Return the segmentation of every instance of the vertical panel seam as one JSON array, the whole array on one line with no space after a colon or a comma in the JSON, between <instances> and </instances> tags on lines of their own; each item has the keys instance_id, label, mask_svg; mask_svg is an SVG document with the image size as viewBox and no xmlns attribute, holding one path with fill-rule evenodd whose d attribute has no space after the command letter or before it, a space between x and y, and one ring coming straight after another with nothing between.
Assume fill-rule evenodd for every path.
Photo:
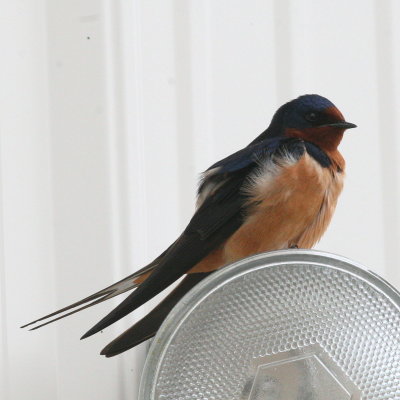
<instances>
[{"instance_id":1,"label":"vertical panel seam","mask_svg":"<svg viewBox=\"0 0 400 400\"><path fill-rule=\"evenodd\" d=\"M3 149L2 134L0 137L0 207L1 211L0 236L0 294L1 298L0 299L1 341L0 345L2 349L1 356L1 361L3 368L3 374L0 380L4 385L2 390L6 398L8 398L9 390L9 358L8 347L7 324L7 317L6 286L5 282L6 274L5 268L6 263L5 250L5 229L4 225L5 221L4 198L4 182Z\"/></svg>"},{"instance_id":2,"label":"vertical panel seam","mask_svg":"<svg viewBox=\"0 0 400 400\"><path fill-rule=\"evenodd\" d=\"M382 164L381 175L382 189L382 197L384 237L385 270L386 274L393 273L392 269L393 261L397 255L398 245L400 239L398 223L399 221L399 188L398 184L399 180L397 149L397 143L395 124L396 122L394 104L394 88L393 90L394 75L393 66L394 62L392 53L393 49L393 37L392 33L393 25L391 3L375 0L376 47L377 98L378 120L378 125L380 133L380 149Z\"/></svg>"},{"instance_id":3,"label":"vertical panel seam","mask_svg":"<svg viewBox=\"0 0 400 400\"><path fill-rule=\"evenodd\" d=\"M188 192L188 188L191 187L191 181L194 174L194 162L193 117L193 104L192 79L190 45L190 11L191 7L190 2L179 0L175 0L173 8L174 38L174 59L176 79L176 111L177 147L178 161L176 166L179 185L179 211L181 219L181 224L185 223L192 210L192 204L193 194Z\"/></svg>"},{"instance_id":4,"label":"vertical panel seam","mask_svg":"<svg viewBox=\"0 0 400 400\"><path fill-rule=\"evenodd\" d=\"M277 99L277 106L287 101L292 97L293 91L293 62L291 29L291 0L273 0L274 26L274 32L275 36L274 40L275 50L276 91Z\"/></svg>"},{"instance_id":5,"label":"vertical panel seam","mask_svg":"<svg viewBox=\"0 0 400 400\"><path fill-rule=\"evenodd\" d=\"M110 235L112 256L111 274L113 281L121 279L123 267L127 261L127 231L122 216L127 210L125 206L126 192L123 188L125 156L124 149L123 121L121 107L117 106L121 99L121 79L122 71L120 51L118 44L119 32L119 24L115 21L120 15L120 6L118 2L111 2L107 0L103 0L105 52L105 84L107 107L106 117L107 121L108 156L109 170L109 197L111 214L110 219ZM124 384L125 379L123 358L119 357L117 362L118 380L118 391L117 398L122 399L126 396ZM118 323L113 329L115 330L119 325ZM119 61L119 66L114 65Z\"/></svg>"}]
</instances>

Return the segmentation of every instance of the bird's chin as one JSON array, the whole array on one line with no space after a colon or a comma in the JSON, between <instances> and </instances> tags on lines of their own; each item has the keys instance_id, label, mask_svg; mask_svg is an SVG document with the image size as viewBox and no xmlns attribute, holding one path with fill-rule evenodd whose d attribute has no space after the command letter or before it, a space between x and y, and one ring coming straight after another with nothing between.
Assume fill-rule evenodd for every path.
<instances>
[{"instance_id":1,"label":"bird's chin","mask_svg":"<svg viewBox=\"0 0 400 400\"><path fill-rule=\"evenodd\" d=\"M344 132L346 128L336 126L328 125L323 126L301 129L297 129L291 128L286 130L286 136L298 138L312 143L316 145L323 150L327 152L335 151L339 145L343 137Z\"/></svg>"}]
</instances>

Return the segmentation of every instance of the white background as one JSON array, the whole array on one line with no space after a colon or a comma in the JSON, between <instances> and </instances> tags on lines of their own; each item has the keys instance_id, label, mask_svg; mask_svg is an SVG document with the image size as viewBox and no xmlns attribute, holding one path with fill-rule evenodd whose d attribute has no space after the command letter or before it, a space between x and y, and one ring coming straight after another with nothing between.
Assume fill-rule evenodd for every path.
<instances>
[{"instance_id":1,"label":"white background","mask_svg":"<svg viewBox=\"0 0 400 400\"><path fill-rule=\"evenodd\" d=\"M330 229L317 248L344 255L367 265L400 287L399 248L400 243L399 162L400 2L393 0L300 0L46 0L2 0L0 19L1 60L0 65L0 205L1 215L0 238L0 398L7 400L92 400L135 399L146 345L110 360L97 355L102 347L133 320L142 316L149 304L125 321L81 343L78 338L115 304L110 302L33 333L20 330L19 325L97 290L139 268L161 252L178 234L193 212L197 175L212 163L247 144L267 126L276 107L304 93L318 93L331 99L358 128L347 133L340 148L347 161L346 186Z\"/></svg>"}]
</instances>

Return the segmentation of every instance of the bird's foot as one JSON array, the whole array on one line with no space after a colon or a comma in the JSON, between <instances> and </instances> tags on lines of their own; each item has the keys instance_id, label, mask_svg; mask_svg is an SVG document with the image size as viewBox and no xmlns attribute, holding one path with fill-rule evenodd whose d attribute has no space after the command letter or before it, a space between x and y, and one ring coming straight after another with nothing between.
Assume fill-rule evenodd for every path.
<instances>
[{"instance_id":1,"label":"bird's foot","mask_svg":"<svg viewBox=\"0 0 400 400\"><path fill-rule=\"evenodd\" d=\"M288 248L293 249L298 249L298 246L296 245L292 245Z\"/></svg>"}]
</instances>

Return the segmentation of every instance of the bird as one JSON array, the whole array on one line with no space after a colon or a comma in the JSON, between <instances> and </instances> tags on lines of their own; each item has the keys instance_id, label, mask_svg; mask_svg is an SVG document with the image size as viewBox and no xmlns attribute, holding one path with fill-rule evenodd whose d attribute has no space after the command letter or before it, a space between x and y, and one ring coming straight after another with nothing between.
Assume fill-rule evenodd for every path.
<instances>
[{"instance_id":1,"label":"bird","mask_svg":"<svg viewBox=\"0 0 400 400\"><path fill-rule=\"evenodd\" d=\"M193 216L179 237L151 263L118 282L83 299L23 326L33 330L104 301L127 291L133 290L129 296L83 335L82 340L106 328L141 306L180 278L184 277L171 293L144 317L107 345L99 354L111 357L130 349L155 335L167 315L182 297L199 282L217 270L233 262L257 253L290 248L312 248L319 240L329 225L342 189L345 170L345 161L338 149L345 131L357 126L346 121L337 107L328 99L316 94L305 94L284 104L275 112L268 127L245 147L210 166L201 176L198 189L196 208Z\"/></svg>"}]
</instances>

